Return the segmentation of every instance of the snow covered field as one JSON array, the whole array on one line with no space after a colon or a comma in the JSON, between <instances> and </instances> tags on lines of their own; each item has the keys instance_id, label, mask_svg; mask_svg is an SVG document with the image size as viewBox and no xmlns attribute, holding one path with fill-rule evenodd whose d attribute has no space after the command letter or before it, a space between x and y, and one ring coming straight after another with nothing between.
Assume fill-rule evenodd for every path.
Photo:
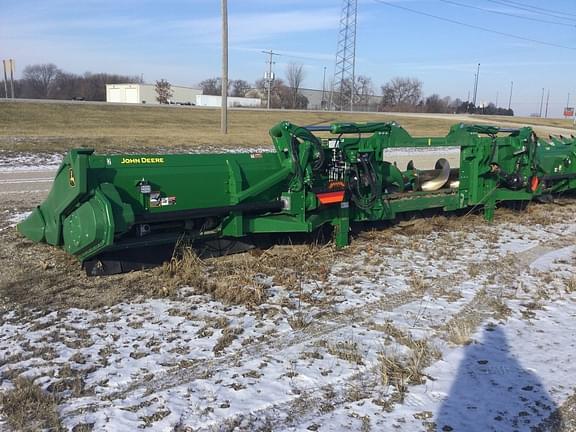
<instances>
[{"instance_id":1,"label":"snow covered field","mask_svg":"<svg viewBox=\"0 0 576 432\"><path fill-rule=\"evenodd\" d=\"M21 376L55 397L61 425L70 430L119 431L142 429L158 431L345 431L571 431L557 409L575 392L576 266L576 204L568 202L531 206L526 213L498 212L496 224L486 224L477 216L415 220L385 230L364 231L345 252L329 251L328 273L318 279L296 274L298 283L269 274L254 274L243 289L260 290L262 301L248 304L221 301L193 286L180 287L172 298L141 298L95 309L63 308L51 309L3 306L0 318L0 390L10 393ZM4 216L10 226L24 215L15 210Z\"/></svg>"}]
</instances>

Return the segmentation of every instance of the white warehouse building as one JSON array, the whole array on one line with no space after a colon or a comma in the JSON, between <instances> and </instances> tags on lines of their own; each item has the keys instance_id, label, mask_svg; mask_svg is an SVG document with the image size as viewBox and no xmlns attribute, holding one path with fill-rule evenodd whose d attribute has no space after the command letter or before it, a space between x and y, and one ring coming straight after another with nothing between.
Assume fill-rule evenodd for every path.
<instances>
[{"instance_id":1,"label":"white warehouse building","mask_svg":"<svg viewBox=\"0 0 576 432\"><path fill-rule=\"evenodd\" d=\"M114 103L152 104L160 104L157 100L157 94L155 90L155 85L151 84L106 84L106 101ZM202 89L178 86L171 86L173 94L170 102L181 104L196 104L196 96L202 94Z\"/></svg>"},{"instance_id":2,"label":"white warehouse building","mask_svg":"<svg viewBox=\"0 0 576 432\"><path fill-rule=\"evenodd\" d=\"M244 107L259 108L261 105L261 98L236 97L232 97L228 96L227 99L227 103L228 107ZM220 107L222 104L222 97L217 95L196 95L196 106L213 107Z\"/></svg>"}]
</instances>

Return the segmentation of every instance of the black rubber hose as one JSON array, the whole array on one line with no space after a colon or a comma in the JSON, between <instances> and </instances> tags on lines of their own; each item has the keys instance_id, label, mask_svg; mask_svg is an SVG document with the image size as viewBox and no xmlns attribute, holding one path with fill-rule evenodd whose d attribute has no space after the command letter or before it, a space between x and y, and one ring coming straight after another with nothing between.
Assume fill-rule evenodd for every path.
<instances>
[{"instance_id":1,"label":"black rubber hose","mask_svg":"<svg viewBox=\"0 0 576 432\"><path fill-rule=\"evenodd\" d=\"M376 178L374 169L369 158L367 163L365 156L361 156L359 161L368 181L370 188L370 197L366 203L363 201L359 183L361 176L361 172L359 168L354 168L357 180L354 183L354 189L352 189L352 199L358 208L364 210L368 210L373 207L379 197L378 189L376 182Z\"/></svg>"},{"instance_id":2,"label":"black rubber hose","mask_svg":"<svg viewBox=\"0 0 576 432\"><path fill-rule=\"evenodd\" d=\"M298 127L293 135L299 138L311 142L315 148L315 149L318 154L318 158L314 162L312 166L313 171L318 171L322 169L324 165L325 161L325 154L322 145L321 141L313 134L308 130L302 127Z\"/></svg>"},{"instance_id":3,"label":"black rubber hose","mask_svg":"<svg viewBox=\"0 0 576 432\"><path fill-rule=\"evenodd\" d=\"M298 142L297 137L293 135L290 140L292 161L295 167L296 172L296 176L297 176L300 183L301 187L304 187L303 171L300 162L298 152Z\"/></svg>"},{"instance_id":4,"label":"black rubber hose","mask_svg":"<svg viewBox=\"0 0 576 432\"><path fill-rule=\"evenodd\" d=\"M369 201L369 208L373 207L373 206L378 198L378 189L376 183L375 174L369 158L368 163L364 157L362 160L362 164L367 174L368 178L369 186L370 184L371 197Z\"/></svg>"}]
</instances>

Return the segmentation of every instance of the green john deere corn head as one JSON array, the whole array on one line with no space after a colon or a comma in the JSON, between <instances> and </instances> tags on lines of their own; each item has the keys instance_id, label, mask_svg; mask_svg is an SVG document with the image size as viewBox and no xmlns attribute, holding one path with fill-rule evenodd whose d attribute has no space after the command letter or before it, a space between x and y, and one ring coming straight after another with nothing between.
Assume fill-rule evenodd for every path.
<instances>
[{"instance_id":1,"label":"green john deere corn head","mask_svg":"<svg viewBox=\"0 0 576 432\"><path fill-rule=\"evenodd\" d=\"M476 206L483 208L486 219L491 220L497 203L502 201L527 202L540 196L576 190L576 141L572 138L539 139L530 128L506 129L489 126L456 124L446 137L412 137L396 123L336 123L325 126L300 127L284 121L269 130L276 152L178 155L97 155L87 149L70 150L59 168L49 195L17 229L29 239L61 247L82 261L89 274L117 273L150 264L151 251L171 248L178 239L186 238L194 242L216 242L246 238L258 234L311 233L323 226L333 226L336 246L343 247L348 244L350 222L392 220L400 214L434 208L450 211ZM405 168L397 166L388 155L401 148L411 149L417 154L420 149L450 150L459 153L459 167L451 167L446 159L439 159L433 169L421 170L412 162Z\"/></svg>"}]
</instances>

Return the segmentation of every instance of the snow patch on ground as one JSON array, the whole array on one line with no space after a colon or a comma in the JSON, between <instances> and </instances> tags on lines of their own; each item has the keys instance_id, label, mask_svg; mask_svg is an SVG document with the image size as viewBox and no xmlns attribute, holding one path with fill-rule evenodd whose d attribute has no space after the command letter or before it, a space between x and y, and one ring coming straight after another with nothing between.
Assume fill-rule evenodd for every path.
<instances>
[{"instance_id":1,"label":"snow patch on ground","mask_svg":"<svg viewBox=\"0 0 576 432\"><path fill-rule=\"evenodd\" d=\"M140 428L169 432L179 427L195 430L256 430L295 431L306 430L335 431L394 430L499 431L528 430L548 417L575 389L576 363L572 361L576 343L570 330L575 320L576 294L568 290L568 281L576 276L574 224L561 222L544 226L509 223L476 226L474 230L434 232L419 236L405 236L400 229L385 242L377 238L335 260L327 281L305 284L298 294L270 281L268 302L253 309L242 306L227 306L184 287L176 300L150 300L136 304L122 304L96 311L73 309L48 313L37 311L25 317L13 311L3 311L0 322L0 373L7 377L17 369L50 392L59 389L62 400L59 410L66 428L88 423L96 431L134 430ZM12 384L6 379L0 383L0 389L7 390ZM14 214L8 219L15 223L26 215ZM302 326L290 324L300 316Z\"/></svg>"},{"instance_id":2,"label":"snow patch on ground","mask_svg":"<svg viewBox=\"0 0 576 432\"><path fill-rule=\"evenodd\" d=\"M0 172L32 171L41 170L47 170L56 169L60 164L63 158L63 154L53 153L16 153L18 154L0 152Z\"/></svg>"}]
</instances>

